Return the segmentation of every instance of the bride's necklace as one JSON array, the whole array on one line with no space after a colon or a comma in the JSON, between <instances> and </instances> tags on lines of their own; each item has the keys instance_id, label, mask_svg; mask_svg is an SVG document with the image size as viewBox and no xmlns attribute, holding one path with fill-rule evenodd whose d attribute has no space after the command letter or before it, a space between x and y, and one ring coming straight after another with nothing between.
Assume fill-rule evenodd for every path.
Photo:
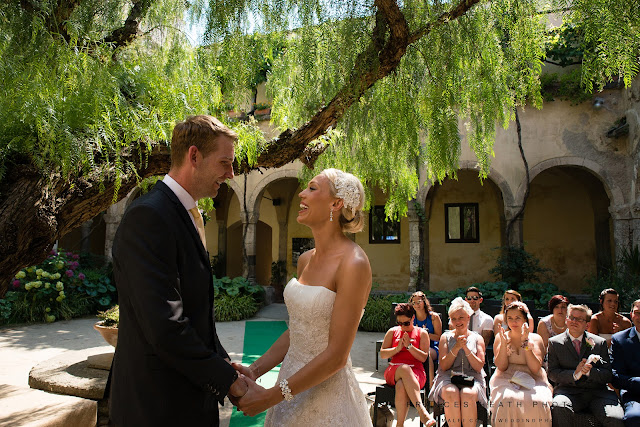
<instances>
[{"instance_id":1,"label":"bride's necklace","mask_svg":"<svg viewBox=\"0 0 640 427\"><path fill-rule=\"evenodd\" d=\"M567 328L567 325L565 323L564 327L559 327L555 322L552 315L551 320L552 325L556 330L563 331Z\"/></svg>"}]
</instances>

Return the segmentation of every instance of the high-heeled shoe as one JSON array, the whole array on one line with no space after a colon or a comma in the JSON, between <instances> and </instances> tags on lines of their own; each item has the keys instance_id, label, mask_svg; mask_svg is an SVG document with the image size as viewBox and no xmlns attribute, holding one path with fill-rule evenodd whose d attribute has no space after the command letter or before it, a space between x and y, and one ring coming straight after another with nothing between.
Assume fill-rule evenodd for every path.
<instances>
[{"instance_id":1,"label":"high-heeled shoe","mask_svg":"<svg viewBox=\"0 0 640 427\"><path fill-rule=\"evenodd\" d=\"M436 424L436 420L430 416L426 409L422 403L420 403L416 409L418 410L419 417L422 424L426 427L434 427Z\"/></svg>"}]
</instances>

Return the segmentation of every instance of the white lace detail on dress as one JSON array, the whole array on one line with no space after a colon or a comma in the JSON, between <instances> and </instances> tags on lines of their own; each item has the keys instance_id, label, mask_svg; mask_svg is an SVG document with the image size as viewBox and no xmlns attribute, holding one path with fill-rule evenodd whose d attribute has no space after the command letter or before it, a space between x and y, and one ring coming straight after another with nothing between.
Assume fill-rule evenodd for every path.
<instances>
[{"instance_id":1,"label":"white lace detail on dress","mask_svg":"<svg viewBox=\"0 0 640 427\"><path fill-rule=\"evenodd\" d=\"M346 366L330 378L318 385L294 396L293 400L289 402L284 401L269 410L265 422L265 427L288 426L294 427L331 426L372 426L364 396L351 369L350 357ZM278 380L289 378L325 349L328 343L330 320L336 293L326 288L319 286L308 286L300 284L296 279L292 279L285 288L284 296L289 314L290 347L280 369Z\"/></svg>"}]
</instances>

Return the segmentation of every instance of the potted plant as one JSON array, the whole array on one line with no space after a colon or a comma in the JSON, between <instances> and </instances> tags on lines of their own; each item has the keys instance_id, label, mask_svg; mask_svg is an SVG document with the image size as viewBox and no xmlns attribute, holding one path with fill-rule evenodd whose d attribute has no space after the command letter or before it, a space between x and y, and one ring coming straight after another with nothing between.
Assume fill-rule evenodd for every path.
<instances>
[{"instance_id":1,"label":"potted plant","mask_svg":"<svg viewBox=\"0 0 640 427\"><path fill-rule=\"evenodd\" d=\"M267 103L255 103L254 106L254 115L256 116L269 114L271 106Z\"/></svg>"},{"instance_id":2,"label":"potted plant","mask_svg":"<svg viewBox=\"0 0 640 427\"><path fill-rule=\"evenodd\" d=\"M107 343L116 348L118 334L119 312L119 306L116 305L105 311L98 312L97 317L101 320L94 325L94 329L100 333Z\"/></svg>"}]
</instances>

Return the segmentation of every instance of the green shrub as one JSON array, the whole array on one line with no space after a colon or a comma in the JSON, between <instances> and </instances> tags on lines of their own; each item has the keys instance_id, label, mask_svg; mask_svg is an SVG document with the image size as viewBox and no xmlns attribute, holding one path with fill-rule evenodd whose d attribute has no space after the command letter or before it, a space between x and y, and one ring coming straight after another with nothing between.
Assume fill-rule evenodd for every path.
<instances>
[{"instance_id":1,"label":"green shrub","mask_svg":"<svg viewBox=\"0 0 640 427\"><path fill-rule=\"evenodd\" d=\"M542 267L538 258L527 252L524 248L505 246L496 249L501 251L496 260L496 266L490 269L489 272L501 281L509 283L509 288L517 290L521 283L536 283L541 282L542 276L550 272L550 269Z\"/></svg>"},{"instance_id":2,"label":"green shrub","mask_svg":"<svg viewBox=\"0 0 640 427\"><path fill-rule=\"evenodd\" d=\"M232 295L221 293L215 300L214 304L215 310L215 319L220 322L241 320L249 318L255 315L259 309L259 305L257 301L249 295Z\"/></svg>"},{"instance_id":3,"label":"green shrub","mask_svg":"<svg viewBox=\"0 0 640 427\"><path fill-rule=\"evenodd\" d=\"M619 294L619 310L623 312L629 311L632 302L640 298L640 251L636 245L631 249L623 249L618 259L616 268L611 271L587 279L588 286L583 290L590 295L594 301L598 301L600 293L603 289L611 288L615 289Z\"/></svg>"},{"instance_id":4,"label":"green shrub","mask_svg":"<svg viewBox=\"0 0 640 427\"><path fill-rule=\"evenodd\" d=\"M407 302L411 294L409 293L401 293L403 294L379 295L370 295L366 305L364 313L359 325L361 330L375 332L386 332L389 327L389 319L393 303Z\"/></svg>"},{"instance_id":5,"label":"green shrub","mask_svg":"<svg viewBox=\"0 0 640 427\"><path fill-rule=\"evenodd\" d=\"M213 280L215 298L226 295L231 296L242 296L247 295L253 298L260 306L265 300L265 292L262 286L249 282L246 278L239 276L232 279L226 276L221 278L214 277Z\"/></svg>"},{"instance_id":6,"label":"green shrub","mask_svg":"<svg viewBox=\"0 0 640 427\"><path fill-rule=\"evenodd\" d=\"M365 307L364 313L359 325L361 330L373 332L386 332L389 326L389 316L392 305L390 300L384 296L370 296Z\"/></svg>"},{"instance_id":7,"label":"green shrub","mask_svg":"<svg viewBox=\"0 0 640 427\"><path fill-rule=\"evenodd\" d=\"M18 272L10 284L9 289L4 298L5 315L0 316L0 322L7 323L30 322L52 322L58 319L68 319L94 313L100 308L105 309L112 305L116 296L116 289L111 284L106 272L108 267L104 266L91 270L84 269L82 264L80 255L70 252L61 251L52 251L47 259L37 266L28 267ZM10 315L6 315L7 307L10 307Z\"/></svg>"},{"instance_id":8,"label":"green shrub","mask_svg":"<svg viewBox=\"0 0 640 427\"><path fill-rule=\"evenodd\" d=\"M10 301L4 299L0 299L0 324L6 323L7 322L11 315L12 305Z\"/></svg>"}]
</instances>

